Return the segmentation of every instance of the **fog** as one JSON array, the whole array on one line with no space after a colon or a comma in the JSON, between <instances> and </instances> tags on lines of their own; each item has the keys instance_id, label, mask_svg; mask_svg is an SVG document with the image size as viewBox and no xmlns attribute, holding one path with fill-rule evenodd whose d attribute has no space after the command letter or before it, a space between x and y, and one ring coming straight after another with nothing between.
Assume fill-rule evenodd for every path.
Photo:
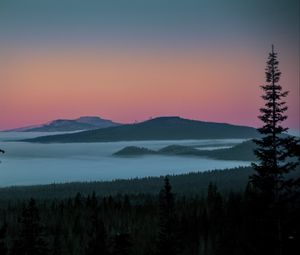
<instances>
[{"instance_id":1,"label":"fog","mask_svg":"<svg viewBox=\"0 0 300 255\"><path fill-rule=\"evenodd\" d=\"M189 156L166 156L150 155L128 158L112 156L113 153L127 146L137 146L144 147L156 150L171 144L184 145L192 145L200 149L213 149L229 147L244 140L240 139L206 140L153 141L123 142L89 143L49 144L41 144L12 141L11 140L21 139L35 137L41 135L41 133L10 132L0 132L0 148L6 151L5 155L0 155L1 159L0 170L0 186L22 185L43 184L82 181L110 180L117 179L164 175L169 174L177 174L195 171L200 171L229 168L239 166L245 166L251 163L243 161L227 161ZM42 133L42 135L47 135L47 133Z\"/></svg>"}]
</instances>

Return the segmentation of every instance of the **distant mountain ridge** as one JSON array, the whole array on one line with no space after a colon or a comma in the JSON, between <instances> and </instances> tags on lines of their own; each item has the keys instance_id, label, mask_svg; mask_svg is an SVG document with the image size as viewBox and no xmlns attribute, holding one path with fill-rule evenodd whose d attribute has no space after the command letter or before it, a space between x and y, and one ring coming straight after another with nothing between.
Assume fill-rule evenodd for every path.
<instances>
[{"instance_id":1,"label":"distant mountain ridge","mask_svg":"<svg viewBox=\"0 0 300 255\"><path fill-rule=\"evenodd\" d=\"M185 119L178 117L159 117L150 120L134 124L129 124L101 129L92 130L74 133L75 134L65 134L39 137L31 139L23 140L29 142L52 143L86 142L101 142L124 141L153 140L173 140L196 139L231 139L229 138L245 139L258 137L259 135L255 128L244 126L240 126L222 123L207 122Z\"/></svg>"},{"instance_id":2,"label":"distant mountain ridge","mask_svg":"<svg viewBox=\"0 0 300 255\"><path fill-rule=\"evenodd\" d=\"M103 128L111 127L121 125L120 123L113 122L113 121L105 119L103 119L97 116L83 116L76 119L59 119L40 125L31 126L25 127L9 130L8 131L31 132L55 132L72 131L89 130Z\"/></svg>"},{"instance_id":3,"label":"distant mountain ridge","mask_svg":"<svg viewBox=\"0 0 300 255\"><path fill-rule=\"evenodd\" d=\"M254 150L256 147L255 143L251 140L246 141L235 145L230 148L223 149L205 150L200 150L192 146L174 145L170 145L162 148L158 150L151 150L144 147L128 146L118 151L113 154L114 156L129 157L136 157L146 155L157 155L180 156L194 156L207 157L222 160L227 160L256 161L257 159L254 153Z\"/></svg>"}]
</instances>

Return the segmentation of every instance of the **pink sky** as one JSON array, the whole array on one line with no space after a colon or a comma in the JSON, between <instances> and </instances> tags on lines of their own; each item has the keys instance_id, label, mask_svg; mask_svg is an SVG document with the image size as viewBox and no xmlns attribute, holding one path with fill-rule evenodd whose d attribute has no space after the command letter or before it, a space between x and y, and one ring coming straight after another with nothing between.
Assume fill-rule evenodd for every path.
<instances>
[{"instance_id":1,"label":"pink sky","mask_svg":"<svg viewBox=\"0 0 300 255\"><path fill-rule=\"evenodd\" d=\"M6 129L42 123L59 118L76 118L83 115L94 115L120 122L128 123L145 120L151 117L173 115L194 119L254 126L261 124L257 118L258 110L262 103L260 85L264 83L264 70L267 51L255 54L236 49L213 51L200 51L193 49L186 51L175 51L163 49L149 50L81 50L77 52L75 49L63 50L54 49L46 51L21 50L7 53L0 60L1 91L0 96L0 129ZM281 70L283 74L281 82L284 88L291 92L288 98L289 112L289 118L286 123L290 128L299 129L299 82L297 56L292 56L283 50L279 54Z\"/></svg>"}]
</instances>

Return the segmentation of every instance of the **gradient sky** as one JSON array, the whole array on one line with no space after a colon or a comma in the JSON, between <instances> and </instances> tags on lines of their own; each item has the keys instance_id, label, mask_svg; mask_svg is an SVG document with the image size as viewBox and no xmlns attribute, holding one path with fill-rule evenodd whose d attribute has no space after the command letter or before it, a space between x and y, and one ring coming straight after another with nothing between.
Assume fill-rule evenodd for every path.
<instances>
[{"instance_id":1,"label":"gradient sky","mask_svg":"<svg viewBox=\"0 0 300 255\"><path fill-rule=\"evenodd\" d=\"M195 119L255 126L259 126L258 109L262 104L260 85L264 84L264 74L265 62L272 43L279 52L280 68L283 73L281 83L290 93L288 98L289 118L286 124L293 129L299 129L299 0L113 0L0 0L0 129L4 129L36 124L59 118L74 118L84 115L95 115L125 123L145 120L151 117L173 115Z\"/></svg>"}]
</instances>

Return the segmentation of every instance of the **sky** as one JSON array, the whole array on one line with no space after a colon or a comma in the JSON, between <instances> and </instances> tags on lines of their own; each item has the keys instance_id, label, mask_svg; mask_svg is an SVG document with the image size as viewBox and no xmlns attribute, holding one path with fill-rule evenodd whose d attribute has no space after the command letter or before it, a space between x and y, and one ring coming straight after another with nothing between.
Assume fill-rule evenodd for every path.
<instances>
[{"instance_id":1,"label":"sky","mask_svg":"<svg viewBox=\"0 0 300 255\"><path fill-rule=\"evenodd\" d=\"M282 72L281 86L290 92L287 101L289 108L286 126L300 130L299 123L300 110L299 101L299 0L113 0L0 0L0 130L41 123L60 118L75 118L85 115L94 115L124 123L147 120L152 117L163 116L178 116L206 121L223 122L256 127L262 125L257 117L262 103L260 85L264 84L264 73L265 63L272 43L279 54L280 68Z\"/></svg>"}]
</instances>

